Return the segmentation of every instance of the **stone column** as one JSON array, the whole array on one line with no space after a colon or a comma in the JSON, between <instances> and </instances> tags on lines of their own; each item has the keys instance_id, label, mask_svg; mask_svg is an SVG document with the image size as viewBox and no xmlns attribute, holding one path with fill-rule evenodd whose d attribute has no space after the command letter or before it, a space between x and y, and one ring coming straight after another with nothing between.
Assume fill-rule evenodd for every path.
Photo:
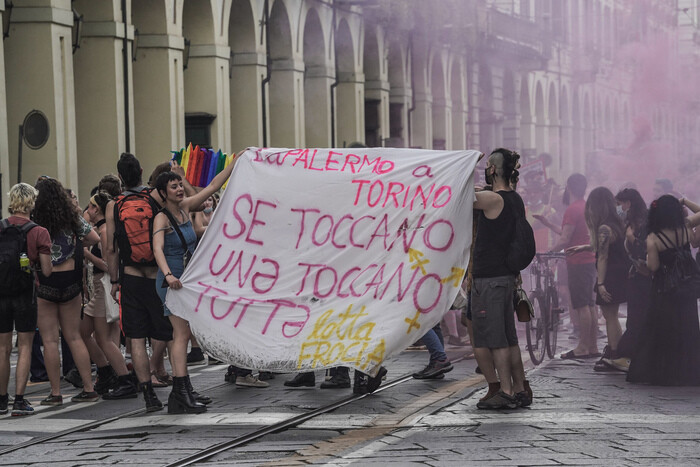
<instances>
[{"instance_id":1,"label":"stone column","mask_svg":"<svg viewBox=\"0 0 700 467\"><path fill-rule=\"evenodd\" d=\"M239 148L231 148L231 118L229 72L230 47L226 45L215 44L191 45L189 55L188 68L183 72L184 80L185 112L205 112L216 116L211 127L211 145L214 150L221 149L225 152L238 151Z\"/></svg>"},{"instance_id":2,"label":"stone column","mask_svg":"<svg viewBox=\"0 0 700 467\"><path fill-rule=\"evenodd\" d=\"M344 72L340 72L338 76L339 85L336 88L336 140L335 145L338 147L343 147L355 142L364 142L364 133L365 129L364 120L364 84L365 82L363 73Z\"/></svg>"},{"instance_id":3,"label":"stone column","mask_svg":"<svg viewBox=\"0 0 700 467\"><path fill-rule=\"evenodd\" d=\"M390 138L390 119L389 115L390 111L390 86L389 82L383 79L373 81L367 81L365 84L365 99L370 100L375 100L379 101L379 137L381 146L384 146L386 141Z\"/></svg>"},{"instance_id":4,"label":"stone column","mask_svg":"<svg viewBox=\"0 0 700 467\"><path fill-rule=\"evenodd\" d=\"M116 172L116 163L120 154L128 150L133 151L134 144L133 109L131 73L131 47L134 31L132 24L124 25L120 12L91 1L84 1L76 6L85 19L80 47L74 55L74 76L77 92L75 99L76 110L78 171L80 200L83 206L90 191L104 174ZM123 50L125 33L127 38L127 82L125 87ZM128 87L129 97L124 95Z\"/></svg>"},{"instance_id":5,"label":"stone column","mask_svg":"<svg viewBox=\"0 0 700 467\"><path fill-rule=\"evenodd\" d=\"M184 40L181 35L170 34L140 34L138 42L137 59L133 65L135 121L135 154L141 162L145 178L156 165L170 158L170 151L178 149L185 145L184 112L183 58Z\"/></svg>"},{"instance_id":6,"label":"stone column","mask_svg":"<svg viewBox=\"0 0 700 467\"><path fill-rule=\"evenodd\" d=\"M9 37L4 41L7 106L7 127L9 131L9 172L6 180L14 184L17 180L18 130L28 112L34 109L42 111L47 117L50 129L48 142L40 150L23 149L22 181L34 184L38 175L44 174L56 177L68 187L77 189L78 185L73 68L71 29L73 25L73 15L70 0L35 0L29 7L28 2L15 2L12 13Z\"/></svg>"},{"instance_id":7,"label":"stone column","mask_svg":"<svg viewBox=\"0 0 700 467\"><path fill-rule=\"evenodd\" d=\"M390 136L392 140L391 144L398 147L409 147L409 143L408 112L412 104L412 91L408 83L404 83L405 87L391 87L390 92L390 109L392 105L399 105L400 112L391 113L390 123Z\"/></svg>"},{"instance_id":8,"label":"stone column","mask_svg":"<svg viewBox=\"0 0 700 467\"><path fill-rule=\"evenodd\" d=\"M331 87L334 81L334 71L332 67L326 66L315 66L306 69L304 84L304 100L305 104L304 108L305 122L305 143L306 147L328 147L332 146L331 137Z\"/></svg>"},{"instance_id":9,"label":"stone column","mask_svg":"<svg viewBox=\"0 0 700 467\"><path fill-rule=\"evenodd\" d=\"M432 122L433 126L432 131L432 141L439 140L437 139L444 140L445 149L452 149L452 116L451 101L440 98L442 99L433 101L432 108L433 117ZM430 147L435 147L432 143Z\"/></svg>"},{"instance_id":10,"label":"stone column","mask_svg":"<svg viewBox=\"0 0 700 467\"><path fill-rule=\"evenodd\" d=\"M7 212L8 200L7 193L9 189L16 181L16 170L13 175L10 171L10 160L8 134L7 105L7 99L5 81L5 72L4 41L0 41L0 204L2 209L0 209L0 216L5 216ZM0 18L6 15L4 2L0 2Z\"/></svg>"},{"instance_id":11,"label":"stone column","mask_svg":"<svg viewBox=\"0 0 700 467\"><path fill-rule=\"evenodd\" d=\"M303 102L304 102L304 62L297 59L282 59L273 61L271 80L269 84L269 96L268 107L270 147L303 147L305 142L304 125L305 119Z\"/></svg>"},{"instance_id":12,"label":"stone column","mask_svg":"<svg viewBox=\"0 0 700 467\"><path fill-rule=\"evenodd\" d=\"M236 53L231 57L230 82L231 141L230 151L238 151L244 148L252 146L260 147L264 145L262 138L263 129L262 114L262 80L266 74L266 59L265 54L252 52L250 53Z\"/></svg>"}]
</instances>

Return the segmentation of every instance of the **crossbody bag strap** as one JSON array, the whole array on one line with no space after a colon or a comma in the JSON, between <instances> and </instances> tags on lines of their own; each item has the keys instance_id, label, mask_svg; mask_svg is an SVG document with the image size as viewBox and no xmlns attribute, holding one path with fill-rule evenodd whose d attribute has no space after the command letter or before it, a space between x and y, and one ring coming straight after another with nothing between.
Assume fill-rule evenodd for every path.
<instances>
[{"instance_id":1,"label":"crossbody bag strap","mask_svg":"<svg viewBox=\"0 0 700 467\"><path fill-rule=\"evenodd\" d=\"M167 208L162 208L161 211L168 217L173 228L177 234L180 240L185 251L189 251L187 243L181 231L177 222L172 214Z\"/></svg>"}]
</instances>

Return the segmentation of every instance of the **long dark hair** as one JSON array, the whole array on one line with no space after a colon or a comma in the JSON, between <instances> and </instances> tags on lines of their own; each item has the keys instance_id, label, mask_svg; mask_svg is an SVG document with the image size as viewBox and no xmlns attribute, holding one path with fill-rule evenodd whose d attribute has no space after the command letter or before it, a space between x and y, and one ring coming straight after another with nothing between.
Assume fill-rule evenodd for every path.
<instances>
[{"instance_id":1,"label":"long dark hair","mask_svg":"<svg viewBox=\"0 0 700 467\"><path fill-rule=\"evenodd\" d=\"M596 252L598 248L598 229L603 225L607 225L611 230L615 239L622 238L624 228L621 220L617 213L615 198L610 190L605 187L596 187L589 195L585 207L585 213L586 223L589 230L591 240L591 244Z\"/></svg>"},{"instance_id":2,"label":"long dark hair","mask_svg":"<svg viewBox=\"0 0 700 467\"><path fill-rule=\"evenodd\" d=\"M640 193L636 189L630 188L626 188L618 192L614 199L621 202L630 202L630 208L627 213L626 218L626 222L627 226L631 226L635 231L642 228L646 225L648 218L648 209Z\"/></svg>"},{"instance_id":3,"label":"long dark hair","mask_svg":"<svg viewBox=\"0 0 700 467\"><path fill-rule=\"evenodd\" d=\"M649 232L657 233L664 229L675 230L686 225L683 215L682 207L678 199L671 195L664 195L652 202L648 214L648 226Z\"/></svg>"},{"instance_id":4,"label":"long dark hair","mask_svg":"<svg viewBox=\"0 0 700 467\"><path fill-rule=\"evenodd\" d=\"M58 180L52 178L42 177L37 182L35 187L38 191L38 194L33 212L33 218L35 222L48 230L51 237L52 238L64 231L76 232L80 230L81 224L79 219L80 213L62 185Z\"/></svg>"}]
</instances>

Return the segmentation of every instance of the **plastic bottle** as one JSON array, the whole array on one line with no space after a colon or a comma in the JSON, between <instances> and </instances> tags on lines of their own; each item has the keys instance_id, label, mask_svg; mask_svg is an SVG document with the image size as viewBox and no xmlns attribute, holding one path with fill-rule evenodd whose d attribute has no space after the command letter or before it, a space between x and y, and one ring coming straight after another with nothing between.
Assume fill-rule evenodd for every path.
<instances>
[{"instance_id":1,"label":"plastic bottle","mask_svg":"<svg viewBox=\"0 0 700 467\"><path fill-rule=\"evenodd\" d=\"M30 273L31 273L31 271L30 262L28 257L27 254L23 253L20 256L20 266L23 272Z\"/></svg>"}]
</instances>

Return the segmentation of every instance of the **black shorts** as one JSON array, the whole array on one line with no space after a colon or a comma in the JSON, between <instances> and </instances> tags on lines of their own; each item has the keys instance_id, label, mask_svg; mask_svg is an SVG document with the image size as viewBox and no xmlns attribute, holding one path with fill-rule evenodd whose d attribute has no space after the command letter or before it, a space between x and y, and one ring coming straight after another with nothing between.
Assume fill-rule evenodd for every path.
<instances>
[{"instance_id":1,"label":"black shorts","mask_svg":"<svg viewBox=\"0 0 700 467\"><path fill-rule=\"evenodd\" d=\"M37 305L32 291L16 297L0 297L0 333L11 333L14 329L18 332L35 332L37 324Z\"/></svg>"},{"instance_id":2,"label":"black shorts","mask_svg":"<svg viewBox=\"0 0 700 467\"><path fill-rule=\"evenodd\" d=\"M518 345L518 341L515 322L513 303L513 296L515 289L515 276L500 276L489 278L474 278L471 291L472 321L474 340L474 347L491 349L509 347Z\"/></svg>"},{"instance_id":3,"label":"black shorts","mask_svg":"<svg viewBox=\"0 0 700 467\"><path fill-rule=\"evenodd\" d=\"M578 309L587 306L595 307L595 297L594 288L597 275L596 267L595 263L590 263L586 264L567 264L568 281L568 285L571 302L574 309Z\"/></svg>"},{"instance_id":4,"label":"black shorts","mask_svg":"<svg viewBox=\"0 0 700 467\"><path fill-rule=\"evenodd\" d=\"M39 282L39 286L37 290L37 296L45 300L55 303L64 303L69 301L81 294L83 285L82 282L82 270L70 270L66 271L54 272L47 278L40 273L38 274Z\"/></svg>"},{"instance_id":5,"label":"black shorts","mask_svg":"<svg viewBox=\"0 0 700 467\"><path fill-rule=\"evenodd\" d=\"M121 281L120 302L121 324L125 336L131 338L151 338L164 341L172 341L172 327L168 318L164 316L164 310L163 305L156 291L156 280L152 279L124 274Z\"/></svg>"}]
</instances>

